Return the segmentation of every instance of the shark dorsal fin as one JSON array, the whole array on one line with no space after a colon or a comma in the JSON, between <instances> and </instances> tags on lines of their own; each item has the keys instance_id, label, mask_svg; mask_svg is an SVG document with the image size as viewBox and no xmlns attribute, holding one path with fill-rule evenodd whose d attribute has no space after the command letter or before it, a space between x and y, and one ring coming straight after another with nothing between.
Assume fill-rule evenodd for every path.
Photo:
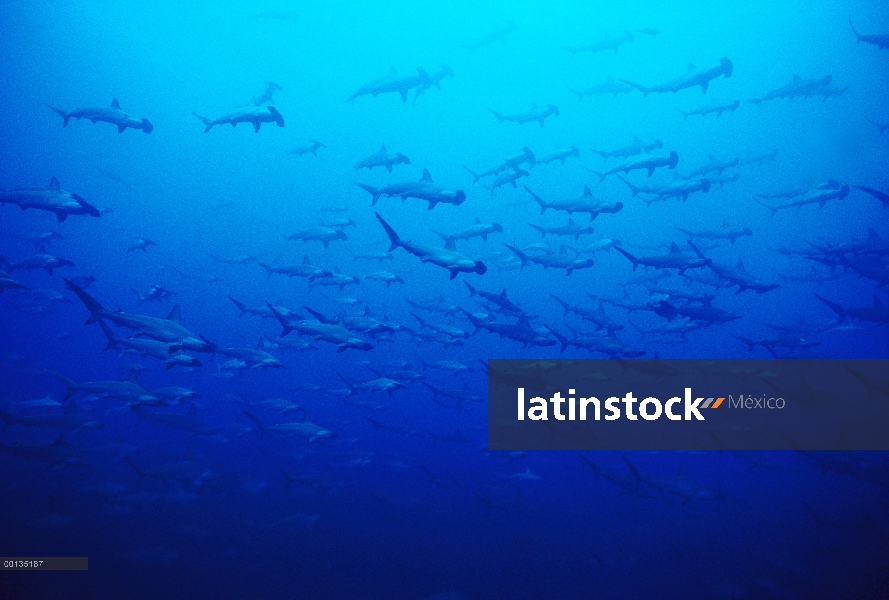
<instances>
[{"instance_id":1,"label":"shark dorsal fin","mask_svg":"<svg viewBox=\"0 0 889 600\"><path fill-rule=\"evenodd\" d=\"M308 255L306 254L303 259L302 263L303 265L310 264L310 261Z\"/></svg>"},{"instance_id":2,"label":"shark dorsal fin","mask_svg":"<svg viewBox=\"0 0 889 600\"><path fill-rule=\"evenodd\" d=\"M370 316L371 314L371 310L369 306L365 304L364 309L364 316Z\"/></svg>"},{"instance_id":3,"label":"shark dorsal fin","mask_svg":"<svg viewBox=\"0 0 889 600\"><path fill-rule=\"evenodd\" d=\"M724 228L728 228L729 226L729 222L727 219L723 219L722 227Z\"/></svg>"},{"instance_id":4,"label":"shark dorsal fin","mask_svg":"<svg viewBox=\"0 0 889 600\"><path fill-rule=\"evenodd\" d=\"M632 145L637 146L642 145L642 141L636 136L634 136Z\"/></svg>"},{"instance_id":5,"label":"shark dorsal fin","mask_svg":"<svg viewBox=\"0 0 889 600\"><path fill-rule=\"evenodd\" d=\"M880 237L877 233L873 228L869 228L869 239L873 240L874 239L880 239Z\"/></svg>"},{"instance_id":6,"label":"shark dorsal fin","mask_svg":"<svg viewBox=\"0 0 889 600\"><path fill-rule=\"evenodd\" d=\"M591 190L590 189L588 185L584 185L584 189L583 194L585 197L592 196Z\"/></svg>"},{"instance_id":7,"label":"shark dorsal fin","mask_svg":"<svg viewBox=\"0 0 889 600\"><path fill-rule=\"evenodd\" d=\"M692 72L696 70L698 68L692 63L688 63L687 70L688 72Z\"/></svg>"},{"instance_id":8,"label":"shark dorsal fin","mask_svg":"<svg viewBox=\"0 0 889 600\"><path fill-rule=\"evenodd\" d=\"M736 267L739 271L746 271L744 264L741 258L739 257Z\"/></svg>"},{"instance_id":9,"label":"shark dorsal fin","mask_svg":"<svg viewBox=\"0 0 889 600\"><path fill-rule=\"evenodd\" d=\"M59 433L58 437L55 440L52 445L56 447L65 445L64 433Z\"/></svg>"},{"instance_id":10,"label":"shark dorsal fin","mask_svg":"<svg viewBox=\"0 0 889 600\"><path fill-rule=\"evenodd\" d=\"M65 413L68 414L75 413L79 412L77 406L73 400L71 400L65 408Z\"/></svg>"},{"instance_id":11,"label":"shark dorsal fin","mask_svg":"<svg viewBox=\"0 0 889 600\"><path fill-rule=\"evenodd\" d=\"M178 304L175 304L168 316L167 315L166 320L171 320L176 322L181 323L181 319L180 308Z\"/></svg>"},{"instance_id":12,"label":"shark dorsal fin","mask_svg":"<svg viewBox=\"0 0 889 600\"><path fill-rule=\"evenodd\" d=\"M671 242L670 252L671 254L680 253L681 253L680 249L679 248L675 242Z\"/></svg>"},{"instance_id":13,"label":"shark dorsal fin","mask_svg":"<svg viewBox=\"0 0 889 600\"><path fill-rule=\"evenodd\" d=\"M188 417L189 416L197 416L198 412L196 405L193 402L187 412Z\"/></svg>"},{"instance_id":14,"label":"shark dorsal fin","mask_svg":"<svg viewBox=\"0 0 889 600\"><path fill-rule=\"evenodd\" d=\"M121 108L118 99L115 97L113 97L110 106L110 108L119 109Z\"/></svg>"},{"instance_id":15,"label":"shark dorsal fin","mask_svg":"<svg viewBox=\"0 0 889 600\"><path fill-rule=\"evenodd\" d=\"M883 305L875 293L873 296L874 304L872 305L876 308L883 308Z\"/></svg>"},{"instance_id":16,"label":"shark dorsal fin","mask_svg":"<svg viewBox=\"0 0 889 600\"><path fill-rule=\"evenodd\" d=\"M507 295L506 290L504 287L500 295L501 297L506 298Z\"/></svg>"},{"instance_id":17,"label":"shark dorsal fin","mask_svg":"<svg viewBox=\"0 0 889 600\"><path fill-rule=\"evenodd\" d=\"M480 224L481 222L478 216L477 215L474 219L474 223L476 224Z\"/></svg>"},{"instance_id":18,"label":"shark dorsal fin","mask_svg":"<svg viewBox=\"0 0 889 600\"><path fill-rule=\"evenodd\" d=\"M573 220L569 215L568 222L568 226L570 227L574 226L574 224Z\"/></svg>"},{"instance_id":19,"label":"shark dorsal fin","mask_svg":"<svg viewBox=\"0 0 889 600\"><path fill-rule=\"evenodd\" d=\"M795 82L799 82L801 79L801 77L797 74L793 74L793 81Z\"/></svg>"},{"instance_id":20,"label":"shark dorsal fin","mask_svg":"<svg viewBox=\"0 0 889 600\"><path fill-rule=\"evenodd\" d=\"M387 149L385 144L381 144L381 146L379 152L382 153L387 153Z\"/></svg>"},{"instance_id":21,"label":"shark dorsal fin","mask_svg":"<svg viewBox=\"0 0 889 600\"><path fill-rule=\"evenodd\" d=\"M265 348L264 339L261 335L255 347L255 348L259 350L263 350Z\"/></svg>"},{"instance_id":22,"label":"shark dorsal fin","mask_svg":"<svg viewBox=\"0 0 889 600\"><path fill-rule=\"evenodd\" d=\"M52 177L47 187L47 189L57 192L60 192L60 186L59 182L56 177Z\"/></svg>"},{"instance_id":23,"label":"shark dorsal fin","mask_svg":"<svg viewBox=\"0 0 889 600\"><path fill-rule=\"evenodd\" d=\"M456 246L454 237L453 236L449 236L445 244L445 248L449 250L456 250Z\"/></svg>"},{"instance_id":24,"label":"shark dorsal fin","mask_svg":"<svg viewBox=\"0 0 889 600\"><path fill-rule=\"evenodd\" d=\"M127 378L127 382L135 384L138 384L138 376L139 372L137 369L133 368L134 369L131 369Z\"/></svg>"},{"instance_id":25,"label":"shark dorsal fin","mask_svg":"<svg viewBox=\"0 0 889 600\"><path fill-rule=\"evenodd\" d=\"M429 182L431 183L433 181L428 169L424 168L421 179L421 181L425 182Z\"/></svg>"}]
</instances>

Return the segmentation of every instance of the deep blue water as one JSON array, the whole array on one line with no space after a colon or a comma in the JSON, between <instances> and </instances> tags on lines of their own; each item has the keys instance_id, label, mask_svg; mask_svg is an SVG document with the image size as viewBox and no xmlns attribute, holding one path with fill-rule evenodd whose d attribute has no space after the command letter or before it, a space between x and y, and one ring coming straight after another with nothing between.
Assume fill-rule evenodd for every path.
<instances>
[{"instance_id":1,"label":"deep blue water","mask_svg":"<svg viewBox=\"0 0 889 600\"><path fill-rule=\"evenodd\" d=\"M89 572L0 573L1 598L889 598L889 457L882 453L724 452L488 452L484 362L491 358L610 357L571 347L530 346L473 327L465 313L434 313L407 304L435 300L499 322L522 322L469 295L467 286L508 295L543 338L556 341L544 327L590 335L597 327L563 310L551 296L602 310L615 324L607 335L649 358L888 357L887 319L843 319L815 294L845 309L887 305L886 205L856 185L887 193L888 53L854 34L889 33L889 19L879 3L468 3L238 4L38 3L21 1L0 6L0 188L44 187L52 179L105 214L58 219L50 212L0 203L0 269L31 290L8 288L0 297L0 442L0 555L89 556ZM308 342L308 349L266 348L285 368L255 368L222 355L187 351L204 366L166 368L159 359L107 350L104 332L61 278L95 277L86 291L107 309L164 318L178 304L184 326L222 348L277 343L283 327L273 318L241 315L230 297L250 307L283 306L310 318L305 306L331 318L369 313L395 333L352 333L374 349L345 349L292 332L282 339ZM575 272L520 264L506 243L537 257L565 257L610 238L635 257L694 251L678 228L699 233L751 230L734 241L696 236L696 247L715 263L734 266L740 258L761 291L695 282L697 274L719 282L709 267L670 274L656 284L697 294L731 315L729 323L688 322L687 334L641 333L666 325L665 309L702 304L651 292L631 279L651 272L613 250L577 255L596 264ZM592 153L627 147L636 138L678 155L678 166L621 174L635 186L664 187L713 159L739 163L708 177L709 191L647 203L618 178L594 175L625 161ZM77 392L72 398L87 427L24 426L24 415L72 414L64 387L48 370L77 382L124 380L134 365L145 390L181 385L200 396L158 408ZM396 248L382 263L355 255L387 252L389 242L375 211L404 239L442 248L435 231L456 235L478 221L502 226L487 238L456 241L456 249L488 270L456 275ZM580 197L586 184L597 201L623 203L621 211L596 216L592 235L543 237L527 224L554 227L569 223L565 212L541 211L524 186L547 201ZM701 87L644 95L637 89L579 99L572 91L623 79L647 88L719 65L726 56L734 69ZM383 196L376 204L356 183L374 186L419 181L425 168L445 190L466 190L460 205ZM286 123L205 127L192 112L214 119L263 94L266 80L279 85L271 101ZM130 116L151 121L152 133L72 117L66 128L50 108L108 107L113 97ZM538 159L514 187L472 177L525 148ZM320 268L359 277L341 290L263 269L303 263L304 256ZM404 103L397 92L345 98L391 70L417 78ZM314 440L258 429L245 410L265 425L307 420L337 435ZM352 220L329 246L285 238L333 219ZM354 164L381 149L408 156L410 164L356 171ZM642 471L685 486L686 493L633 484L624 456ZM511 116L549 105L559 110L539 123L498 122L489 110ZM795 75L812 86L797 98L749 102L793 82ZM18 264L38 252L74 262L50 273ZM376 371L403 385L390 395L345 387L374 380ZM427 340L416 316L466 333ZM454 73L417 95L418 65L433 77L444 64ZM615 50L570 52L627 32L632 39ZM737 101L736 111L685 117L679 113ZM193 414L180 429L161 422L158 413ZM540 159L573 145L580 155L542 165ZM159 302L138 300L155 285L176 294ZM870 239L870 250L845 252L837 245ZM403 280L389 285L366 276L382 270ZM324 143L317 153L293 154L312 140ZM451 360L468 368L456 373L433 366ZM477 398L434 396L429 386ZM825 202L779 208L821 194ZM69 408L29 404L47 396ZM61 235L42 244L33 238L52 231ZM649 303L633 312L614 303ZM797 197L758 198L795 189ZM129 251L142 238L156 245ZM134 332L110 325L120 339Z\"/></svg>"}]
</instances>

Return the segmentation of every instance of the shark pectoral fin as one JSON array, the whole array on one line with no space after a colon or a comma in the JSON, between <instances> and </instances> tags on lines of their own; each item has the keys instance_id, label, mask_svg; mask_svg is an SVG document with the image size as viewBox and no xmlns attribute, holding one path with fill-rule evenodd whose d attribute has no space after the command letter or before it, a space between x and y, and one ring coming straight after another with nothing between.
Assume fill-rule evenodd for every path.
<instances>
[{"instance_id":1,"label":"shark pectoral fin","mask_svg":"<svg viewBox=\"0 0 889 600\"><path fill-rule=\"evenodd\" d=\"M258 133L260 129L260 125L261 125L259 120L254 120L253 122L254 132L257 133Z\"/></svg>"},{"instance_id":2,"label":"shark pectoral fin","mask_svg":"<svg viewBox=\"0 0 889 600\"><path fill-rule=\"evenodd\" d=\"M705 94L707 93L709 81L703 81L705 82L701 83L702 92Z\"/></svg>"},{"instance_id":3,"label":"shark pectoral fin","mask_svg":"<svg viewBox=\"0 0 889 600\"><path fill-rule=\"evenodd\" d=\"M118 125L118 132L119 134L124 132L126 128L126 125L124 124L120 124L122 125Z\"/></svg>"},{"instance_id":4,"label":"shark pectoral fin","mask_svg":"<svg viewBox=\"0 0 889 600\"><path fill-rule=\"evenodd\" d=\"M449 279L452 280L456 278L458 274L458 271L453 269L451 270L450 271L450 275Z\"/></svg>"},{"instance_id":5,"label":"shark pectoral fin","mask_svg":"<svg viewBox=\"0 0 889 600\"><path fill-rule=\"evenodd\" d=\"M648 177L650 178L653 174L655 170L655 167L649 167L648 170Z\"/></svg>"},{"instance_id":6,"label":"shark pectoral fin","mask_svg":"<svg viewBox=\"0 0 889 600\"><path fill-rule=\"evenodd\" d=\"M407 100L407 90L400 90L399 92L401 96L403 102L406 102Z\"/></svg>"}]
</instances>

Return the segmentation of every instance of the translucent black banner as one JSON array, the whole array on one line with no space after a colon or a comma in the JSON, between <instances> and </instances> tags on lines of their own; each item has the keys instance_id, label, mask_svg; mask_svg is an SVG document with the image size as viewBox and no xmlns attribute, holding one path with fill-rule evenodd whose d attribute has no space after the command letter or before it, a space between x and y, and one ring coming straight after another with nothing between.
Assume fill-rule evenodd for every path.
<instances>
[{"instance_id":1,"label":"translucent black banner","mask_svg":"<svg viewBox=\"0 0 889 600\"><path fill-rule=\"evenodd\" d=\"M34 571L57 570L88 570L88 557L2 557L0 560L0 570L14 571Z\"/></svg>"},{"instance_id":2,"label":"translucent black banner","mask_svg":"<svg viewBox=\"0 0 889 600\"><path fill-rule=\"evenodd\" d=\"M488 447L493 450L889 450L889 360L491 360L488 364Z\"/></svg>"}]
</instances>

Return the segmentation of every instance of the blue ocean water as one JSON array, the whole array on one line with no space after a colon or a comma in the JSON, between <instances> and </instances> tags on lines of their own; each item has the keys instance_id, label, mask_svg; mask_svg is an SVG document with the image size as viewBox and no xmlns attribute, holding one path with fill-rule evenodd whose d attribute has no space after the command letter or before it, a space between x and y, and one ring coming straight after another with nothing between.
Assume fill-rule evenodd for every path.
<instances>
[{"instance_id":1,"label":"blue ocean water","mask_svg":"<svg viewBox=\"0 0 889 600\"><path fill-rule=\"evenodd\" d=\"M90 557L89 572L0 573L1 598L876 598L889 596L889 460L883 452L493 452L486 448L485 362L491 358L866 358L887 358L887 93L886 12L876 2L466 3L40 3L20 1L0 6L1 118L0 128L0 411L0 555ZM202 366L168 366L162 358L114 350L76 289L96 300L113 338L172 344ZM382 221L404 239L439 250L450 244L468 261L452 272L392 245ZM177 307L190 336L163 336L144 319L137 326L112 311L164 319ZM633 259L671 254L713 262L689 269L634 267ZM545 204L570 199L599 204L600 214L541 209L533 194ZM77 197L55 212L34 206L34 198L58 202L50 179ZM544 234L530 227L593 226L593 233ZM511 307L472 294L469 287L508 297ZM592 350L561 344L565 340L594 337ZM490 332L491 323L513 325L513 338ZM486 239L457 235L491 223ZM119 386L135 367L140 391ZM393 167L355 168L371 155ZM583 319L552 296L597 315ZM201 122L235 114L238 126ZM46 270L47 255L74 263ZM321 275L301 277L305 258ZM297 328L283 338L279 317ZM195 392L163 395L173 385ZM626 461L647 476L637 482ZM291 265L296 276L271 272Z\"/></svg>"}]
</instances>

